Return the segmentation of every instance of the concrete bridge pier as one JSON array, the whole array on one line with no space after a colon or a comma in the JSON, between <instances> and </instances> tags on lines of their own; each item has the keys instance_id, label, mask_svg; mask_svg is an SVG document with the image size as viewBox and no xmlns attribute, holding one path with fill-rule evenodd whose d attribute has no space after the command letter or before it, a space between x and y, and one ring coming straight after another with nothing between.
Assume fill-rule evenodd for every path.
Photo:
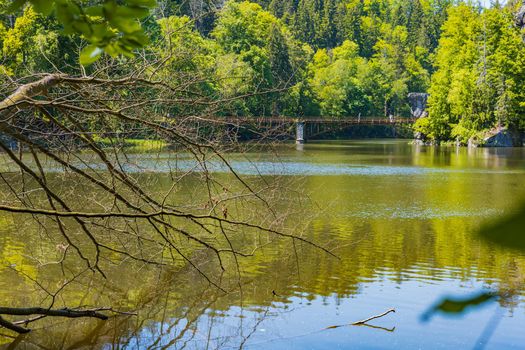
<instances>
[{"instance_id":1,"label":"concrete bridge pier","mask_svg":"<svg viewBox=\"0 0 525 350\"><path fill-rule=\"evenodd\" d=\"M296 144L304 144L306 140L305 137L305 124L307 124L303 121L297 121L296 124Z\"/></svg>"}]
</instances>

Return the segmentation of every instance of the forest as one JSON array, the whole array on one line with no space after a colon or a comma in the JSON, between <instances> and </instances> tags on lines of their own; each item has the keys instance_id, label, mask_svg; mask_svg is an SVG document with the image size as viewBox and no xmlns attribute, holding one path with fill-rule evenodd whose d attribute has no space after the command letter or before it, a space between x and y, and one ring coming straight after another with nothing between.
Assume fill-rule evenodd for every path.
<instances>
[{"instance_id":1,"label":"forest","mask_svg":"<svg viewBox=\"0 0 525 350\"><path fill-rule=\"evenodd\" d=\"M107 74L121 75L127 62L129 70L156 59L160 53L172 50L164 75L191 76L200 82L191 86L192 93L214 100L241 98L213 110L214 115L257 116L289 116L362 117L411 116L407 96L411 92L430 93L428 115L418 120L413 129L424 139L435 142L452 140L463 144L494 129L507 127L517 131L523 130L525 110L525 50L519 14L521 2L514 0L503 4L495 0L488 9L473 1L434 0L275 0L246 1L187 0L144 2L151 10L144 13L128 11L121 14L140 18L143 31L135 37L125 38L130 44L125 50L112 44L96 42L97 31L88 35L82 24L64 25L67 16L57 10L56 16L47 16L41 1L9 11L9 1L2 0L0 21L1 79L5 83L14 78L33 74L59 72L72 75L88 75L99 72L101 67L111 61ZM135 30L136 23L124 21L119 30ZM175 107L167 114L174 115L181 112ZM96 19L96 10L86 15ZM194 106L193 114L204 113Z\"/></svg>"}]
</instances>

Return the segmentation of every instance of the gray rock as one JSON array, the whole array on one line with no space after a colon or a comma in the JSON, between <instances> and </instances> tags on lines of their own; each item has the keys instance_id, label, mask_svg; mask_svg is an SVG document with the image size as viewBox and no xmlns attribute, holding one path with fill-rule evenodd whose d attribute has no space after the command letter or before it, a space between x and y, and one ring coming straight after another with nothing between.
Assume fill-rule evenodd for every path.
<instances>
[{"instance_id":1,"label":"gray rock","mask_svg":"<svg viewBox=\"0 0 525 350\"><path fill-rule=\"evenodd\" d=\"M480 146L480 145L479 141L473 138L470 138L468 141L468 147L471 148L475 148L479 146Z\"/></svg>"},{"instance_id":2,"label":"gray rock","mask_svg":"<svg viewBox=\"0 0 525 350\"><path fill-rule=\"evenodd\" d=\"M493 132L489 135L483 139L483 147L521 147L522 143L521 134L511 131L507 129L500 129L502 130L497 130Z\"/></svg>"},{"instance_id":3,"label":"gray rock","mask_svg":"<svg viewBox=\"0 0 525 350\"><path fill-rule=\"evenodd\" d=\"M523 1L523 4L518 11L518 12L516 15L516 25L520 27L520 28L524 28L525 26L525 1Z\"/></svg>"},{"instance_id":4,"label":"gray rock","mask_svg":"<svg viewBox=\"0 0 525 350\"><path fill-rule=\"evenodd\" d=\"M425 140L426 138L426 136L420 132L414 132L414 138L417 140Z\"/></svg>"},{"instance_id":5,"label":"gray rock","mask_svg":"<svg viewBox=\"0 0 525 350\"><path fill-rule=\"evenodd\" d=\"M429 94L425 93L409 93L408 96L409 101L412 115L415 118L425 117L427 115L426 110L428 98Z\"/></svg>"}]
</instances>

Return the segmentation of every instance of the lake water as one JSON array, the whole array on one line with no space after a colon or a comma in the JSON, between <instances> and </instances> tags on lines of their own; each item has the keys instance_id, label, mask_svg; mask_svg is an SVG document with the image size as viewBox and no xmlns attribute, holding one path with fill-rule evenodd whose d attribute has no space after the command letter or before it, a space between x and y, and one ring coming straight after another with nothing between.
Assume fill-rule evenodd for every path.
<instances>
[{"instance_id":1,"label":"lake water","mask_svg":"<svg viewBox=\"0 0 525 350\"><path fill-rule=\"evenodd\" d=\"M247 178L257 175L268 181L276 179L286 185L293 196L282 196L275 208L288 211L287 225L295 226L304 237L331 250L338 258L302 244L293 249L285 242L265 245L255 256L241 261L239 287L224 293L209 284L189 266L161 269L129 263L111 267L107 280L97 277L66 287L56 303L70 306L97 305L138 311L138 316L119 316L106 321L49 319L33 325L30 335L16 338L0 329L0 347L40 348L219 349L449 349L454 348L525 349L525 255L489 244L478 237L476 231L491 220L511 211L525 195L525 149L479 149L427 147L412 145L406 140L367 140L309 143L303 146L279 145L277 154L258 150L248 154L231 156L233 167ZM35 280L42 281L47 290L56 290L61 284L58 267L44 268L33 258L42 247L38 226L10 213L0 215L0 306L25 306L37 304L47 296L33 284ZM444 297L468 297L485 290L508 291L513 297L488 303L458 316L437 314L424 321L422 315ZM170 186L165 174L172 168L169 153L133 155L127 170L159 179L152 185L163 189ZM368 326L343 326L390 310L397 311L370 322ZM182 170L193 168L190 161L182 159L176 165ZM210 172L225 172L224 166L211 162ZM182 192L192 192L191 181L183 184ZM227 272L226 278L235 280L237 274ZM2 166L6 172L10 165L5 159Z\"/></svg>"}]
</instances>

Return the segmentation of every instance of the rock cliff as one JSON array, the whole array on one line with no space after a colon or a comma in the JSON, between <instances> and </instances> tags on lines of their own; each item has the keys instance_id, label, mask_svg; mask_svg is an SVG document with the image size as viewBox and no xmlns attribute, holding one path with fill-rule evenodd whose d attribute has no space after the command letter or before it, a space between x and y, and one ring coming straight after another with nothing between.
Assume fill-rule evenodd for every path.
<instances>
[{"instance_id":1,"label":"rock cliff","mask_svg":"<svg viewBox=\"0 0 525 350\"><path fill-rule=\"evenodd\" d=\"M523 0L522 3L522 5L518 11L518 12L516 15L516 24L523 29L524 27L525 29L525 0Z\"/></svg>"},{"instance_id":2,"label":"rock cliff","mask_svg":"<svg viewBox=\"0 0 525 350\"><path fill-rule=\"evenodd\" d=\"M429 95L426 93L409 93L408 98L411 110L411 115L415 118L425 117L427 114L426 110L428 97Z\"/></svg>"}]
</instances>

